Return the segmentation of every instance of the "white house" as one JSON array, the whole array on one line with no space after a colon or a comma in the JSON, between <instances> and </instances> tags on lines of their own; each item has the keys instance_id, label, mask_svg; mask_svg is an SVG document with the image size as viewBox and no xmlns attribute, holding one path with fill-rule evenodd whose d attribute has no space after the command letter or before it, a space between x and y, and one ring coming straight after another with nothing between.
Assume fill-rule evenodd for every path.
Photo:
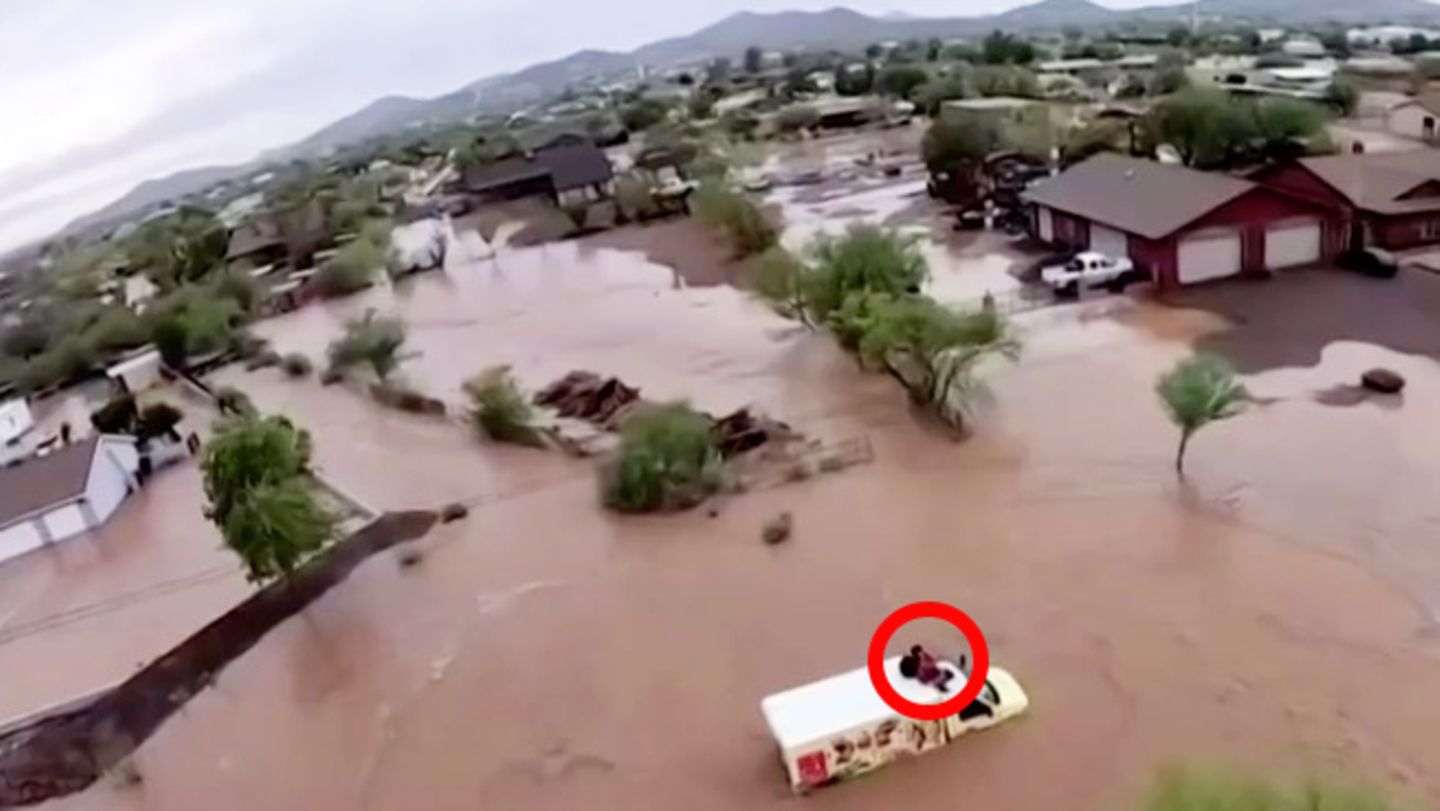
<instances>
[{"instance_id":1,"label":"white house","mask_svg":"<svg viewBox=\"0 0 1440 811\"><path fill-rule=\"evenodd\" d=\"M34 419L26 401L22 399L14 399L9 401L0 402L0 445L5 445L20 438L34 426Z\"/></svg>"},{"instance_id":2,"label":"white house","mask_svg":"<svg viewBox=\"0 0 1440 811\"><path fill-rule=\"evenodd\" d=\"M151 349L110 366L106 371L107 377L123 387L126 392L138 393L155 385L160 381L162 360L159 351Z\"/></svg>"},{"instance_id":3,"label":"white house","mask_svg":"<svg viewBox=\"0 0 1440 811\"><path fill-rule=\"evenodd\" d=\"M1440 137L1440 131L1437 131L1437 120L1440 120L1440 99L1430 96L1420 96L1408 100L1390 108L1387 114L1386 123L1387 129L1393 134L1434 144Z\"/></svg>"},{"instance_id":4,"label":"white house","mask_svg":"<svg viewBox=\"0 0 1440 811\"><path fill-rule=\"evenodd\" d=\"M128 495L138 487L139 456L134 438L108 435L100 435L0 470L0 561L8 560L48 544L55 543L100 526L111 517Z\"/></svg>"}]
</instances>

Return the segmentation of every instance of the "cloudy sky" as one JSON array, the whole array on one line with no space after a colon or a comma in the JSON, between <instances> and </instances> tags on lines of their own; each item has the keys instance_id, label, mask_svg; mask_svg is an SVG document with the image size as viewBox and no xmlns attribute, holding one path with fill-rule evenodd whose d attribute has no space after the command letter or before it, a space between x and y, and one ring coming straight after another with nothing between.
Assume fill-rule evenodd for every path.
<instances>
[{"instance_id":1,"label":"cloudy sky","mask_svg":"<svg viewBox=\"0 0 1440 811\"><path fill-rule=\"evenodd\" d=\"M739 10L819 9L835 5L837 0L714 0L704 3L644 0L276 0L6 0L0 1L0 144L0 251L41 237L120 196L140 181L184 168L250 160L259 150L292 142L385 94L429 96L446 93L478 78L588 48L627 50L660 38L685 34ZM920 15L984 14L1020 4L1015 0L861 0L850 7L873 14L900 11ZM1108 0L1113 7L1141 5L1141 0Z\"/></svg>"}]
</instances>

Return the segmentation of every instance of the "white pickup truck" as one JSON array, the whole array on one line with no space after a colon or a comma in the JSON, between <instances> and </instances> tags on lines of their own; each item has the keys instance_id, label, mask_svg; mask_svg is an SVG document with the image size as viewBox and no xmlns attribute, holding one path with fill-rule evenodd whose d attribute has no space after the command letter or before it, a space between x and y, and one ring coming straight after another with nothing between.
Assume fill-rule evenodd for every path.
<instances>
[{"instance_id":1,"label":"white pickup truck","mask_svg":"<svg viewBox=\"0 0 1440 811\"><path fill-rule=\"evenodd\" d=\"M1125 285L1136 277L1134 265L1130 259L1122 257L1113 257L1091 251L1079 254L1064 264L1045 268L1041 272L1041 280L1058 293L1070 295L1077 294L1082 287L1095 288L1105 286L1117 292L1122 291Z\"/></svg>"}]
</instances>

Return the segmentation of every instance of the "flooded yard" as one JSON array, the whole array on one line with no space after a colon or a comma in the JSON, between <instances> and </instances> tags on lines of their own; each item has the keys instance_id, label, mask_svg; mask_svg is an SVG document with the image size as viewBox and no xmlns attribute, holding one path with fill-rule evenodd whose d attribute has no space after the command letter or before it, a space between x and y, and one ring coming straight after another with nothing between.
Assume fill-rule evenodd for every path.
<instances>
[{"instance_id":1,"label":"flooded yard","mask_svg":"<svg viewBox=\"0 0 1440 811\"><path fill-rule=\"evenodd\" d=\"M251 650L135 754L140 785L101 785L46 807L73 809L463 809L688 808L698 811L795 807L758 707L763 696L862 664L871 631L890 610L913 600L946 600L971 614L987 634L994 662L1015 673L1032 697L1028 717L804 801L836 811L909 805L1095 811L1125 802L1165 762L1195 759L1372 778L1429 802L1440 800L1440 711L1422 699L1440 678L1430 619L1440 604L1440 556L1426 484L1440 475L1440 436L1424 423L1440 405L1440 368L1425 353L1440 331L1420 317L1355 332L1317 310L1291 321L1274 316L1290 300L1405 308L1406 295L1440 295L1440 278L1406 275L1393 287L1354 290L1352 278L1322 272L1212 288L1170 305L1115 296L1018 315L1028 350L1019 364L989 368L990 396L974 438L957 444L924 428L889 378L864 374L825 335L805 332L728 285L694 286L641 247L581 239L469 258L453 250L445 272L263 323L277 350L321 356L345 320L373 307L406 318L414 355L401 369L411 383L458 406L462 379L503 362L532 390L575 368L622 377L655 399L684 398L715 413L751 403L819 439L867 438L876 460L833 476L745 493L689 514L635 519L602 512L589 463L481 442L457 423L384 411L345 388L232 369L218 377L312 430L319 467L382 509L471 502L470 519L432 532L414 569L383 554ZM1176 437L1152 393L1156 375L1197 345L1232 356L1263 405L1197 435L1185 481L1171 467ZM892 186L806 202L790 189L776 191L795 244L847 220L877 221L909 209L918 235L932 216L904 177ZM948 243L925 230L938 298L965 302L1004 282L1024 254L987 236ZM1316 397L1375 365L1393 366L1411 379L1403 399L1336 406ZM794 514L795 539L779 547L760 543L761 525L783 510Z\"/></svg>"}]
</instances>

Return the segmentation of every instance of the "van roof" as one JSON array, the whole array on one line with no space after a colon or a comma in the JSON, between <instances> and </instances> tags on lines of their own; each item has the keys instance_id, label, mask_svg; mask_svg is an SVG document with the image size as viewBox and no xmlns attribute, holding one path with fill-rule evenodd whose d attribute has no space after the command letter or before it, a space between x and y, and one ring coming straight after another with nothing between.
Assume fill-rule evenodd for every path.
<instances>
[{"instance_id":1,"label":"van roof","mask_svg":"<svg viewBox=\"0 0 1440 811\"><path fill-rule=\"evenodd\" d=\"M793 749L855 728L876 724L899 715L882 700L870 680L867 668L857 669L769 696L762 700L761 709L774 738L783 749ZM885 660L884 665L885 676L902 697L919 704L936 704L954 696L954 692L942 693L936 689L899 675L899 656ZM941 665L957 673L957 680L952 682L953 689L958 690L963 684L962 677L950 662Z\"/></svg>"}]
</instances>

